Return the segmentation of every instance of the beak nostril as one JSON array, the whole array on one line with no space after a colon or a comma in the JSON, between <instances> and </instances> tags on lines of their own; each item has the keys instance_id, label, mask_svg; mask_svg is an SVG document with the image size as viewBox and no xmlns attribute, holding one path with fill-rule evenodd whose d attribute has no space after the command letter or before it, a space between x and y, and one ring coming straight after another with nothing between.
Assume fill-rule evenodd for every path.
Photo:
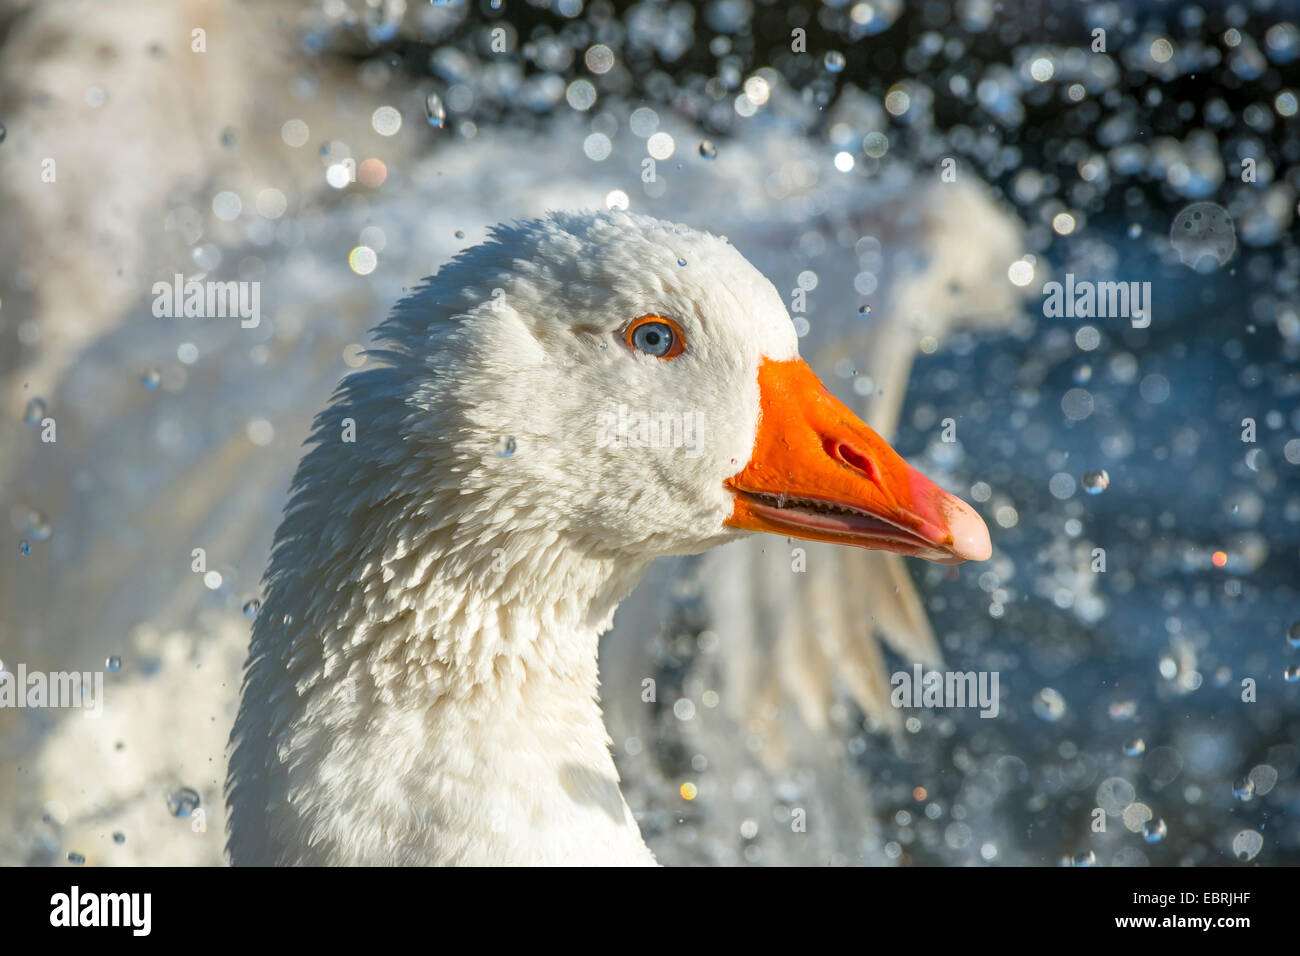
<instances>
[{"instance_id":1,"label":"beak nostril","mask_svg":"<svg viewBox=\"0 0 1300 956\"><path fill-rule=\"evenodd\" d=\"M835 460L840 462L859 472L870 481L877 482L879 477L876 467L870 458L847 443L833 439L826 439L825 444L825 449L828 455Z\"/></svg>"}]
</instances>

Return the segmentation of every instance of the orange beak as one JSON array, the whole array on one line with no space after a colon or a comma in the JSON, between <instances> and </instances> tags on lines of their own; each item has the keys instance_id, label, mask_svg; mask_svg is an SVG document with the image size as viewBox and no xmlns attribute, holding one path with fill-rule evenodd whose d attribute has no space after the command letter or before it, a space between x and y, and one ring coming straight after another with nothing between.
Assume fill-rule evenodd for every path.
<instances>
[{"instance_id":1,"label":"orange beak","mask_svg":"<svg viewBox=\"0 0 1300 956\"><path fill-rule=\"evenodd\" d=\"M986 524L972 508L913 469L882 439L827 391L808 365L798 358L786 361L763 360L759 370L761 412L755 446L748 466L726 482L735 495L734 511L726 523L733 527L906 554L945 564L990 558L991 544Z\"/></svg>"}]
</instances>

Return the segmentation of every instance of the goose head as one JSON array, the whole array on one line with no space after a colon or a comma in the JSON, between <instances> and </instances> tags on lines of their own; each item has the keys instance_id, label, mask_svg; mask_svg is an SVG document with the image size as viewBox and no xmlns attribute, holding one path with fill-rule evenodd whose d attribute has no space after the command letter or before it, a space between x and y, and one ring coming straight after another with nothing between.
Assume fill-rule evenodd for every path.
<instances>
[{"instance_id":1,"label":"goose head","mask_svg":"<svg viewBox=\"0 0 1300 956\"><path fill-rule=\"evenodd\" d=\"M434 442L452 441L460 495L471 495L478 519L565 540L571 545L641 558L697 552L756 531L912 555L945 564L990 557L987 526L971 507L920 474L826 389L799 356L795 329L776 288L725 239L643 216L616 212L559 214L496 229L488 242L466 251L427 288L402 304L380 331L416 369L416 403L440 412L411 426ZM432 299L458 316L452 324L422 322Z\"/></svg>"},{"instance_id":2,"label":"goose head","mask_svg":"<svg viewBox=\"0 0 1300 956\"><path fill-rule=\"evenodd\" d=\"M724 239L625 212L560 214L496 229L401 301L377 331L377 366L351 374L320 418L272 552L265 601L255 624L229 779L232 859L238 862L654 862L620 793L598 704L597 640L618 603L657 556L693 553L755 531L899 552L946 563L989 557L988 531L973 510L920 475L824 388L798 356L795 329L775 288Z\"/></svg>"}]
</instances>

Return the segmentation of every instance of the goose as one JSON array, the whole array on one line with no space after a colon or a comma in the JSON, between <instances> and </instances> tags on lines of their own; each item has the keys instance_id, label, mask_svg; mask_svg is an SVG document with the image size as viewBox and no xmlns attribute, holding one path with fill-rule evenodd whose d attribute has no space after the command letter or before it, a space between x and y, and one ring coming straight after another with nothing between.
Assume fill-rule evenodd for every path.
<instances>
[{"instance_id":1,"label":"goose","mask_svg":"<svg viewBox=\"0 0 1300 956\"><path fill-rule=\"evenodd\" d=\"M798 354L798 336L777 290L726 239L631 212L560 212L499 226L410 292L374 330L374 365L348 374L315 424L275 538L252 636L227 774L228 856L235 865L657 865L621 792L599 701L596 651L618 605L656 557L697 553L756 532L893 552L948 564L990 557L989 531L974 509L925 478L828 392Z\"/></svg>"}]
</instances>

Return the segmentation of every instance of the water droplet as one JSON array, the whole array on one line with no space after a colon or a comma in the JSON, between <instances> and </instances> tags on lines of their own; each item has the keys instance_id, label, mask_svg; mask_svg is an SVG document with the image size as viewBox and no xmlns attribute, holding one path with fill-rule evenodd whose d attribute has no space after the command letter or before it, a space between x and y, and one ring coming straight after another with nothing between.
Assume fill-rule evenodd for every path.
<instances>
[{"instance_id":1,"label":"water droplet","mask_svg":"<svg viewBox=\"0 0 1300 956\"><path fill-rule=\"evenodd\" d=\"M192 812L200 806L201 800L197 791L188 787L182 787L170 793L167 799L168 810L173 817L182 818L190 816Z\"/></svg>"},{"instance_id":2,"label":"water droplet","mask_svg":"<svg viewBox=\"0 0 1300 956\"><path fill-rule=\"evenodd\" d=\"M1287 633L1287 640L1291 647L1300 648L1300 620L1290 626Z\"/></svg>"},{"instance_id":3,"label":"water droplet","mask_svg":"<svg viewBox=\"0 0 1300 956\"><path fill-rule=\"evenodd\" d=\"M715 145L712 141L705 139L700 142L698 148L700 156L707 160L712 160L716 158L717 154L717 149Z\"/></svg>"},{"instance_id":4,"label":"water droplet","mask_svg":"<svg viewBox=\"0 0 1300 956\"><path fill-rule=\"evenodd\" d=\"M444 127L446 119L445 105L437 93L428 93L425 102L425 110L428 123L433 128L440 129Z\"/></svg>"},{"instance_id":5,"label":"water droplet","mask_svg":"<svg viewBox=\"0 0 1300 956\"><path fill-rule=\"evenodd\" d=\"M39 425L46 415L47 407L42 398L34 397L28 401L24 415L24 422L29 425Z\"/></svg>"},{"instance_id":6,"label":"water droplet","mask_svg":"<svg viewBox=\"0 0 1300 956\"><path fill-rule=\"evenodd\" d=\"M1234 854L1239 860L1246 861L1253 859L1261 851L1263 844L1263 837L1257 830L1247 829L1237 833L1233 840L1232 848Z\"/></svg>"},{"instance_id":7,"label":"water droplet","mask_svg":"<svg viewBox=\"0 0 1300 956\"><path fill-rule=\"evenodd\" d=\"M1121 721L1131 720L1136 715L1137 709L1137 705L1135 701L1131 700L1123 700L1111 702L1108 708L1108 714L1112 720Z\"/></svg>"},{"instance_id":8,"label":"water droplet","mask_svg":"<svg viewBox=\"0 0 1300 956\"><path fill-rule=\"evenodd\" d=\"M687 261L683 258L679 257L677 260L677 264L679 267L683 267L687 265Z\"/></svg>"},{"instance_id":9,"label":"water droplet","mask_svg":"<svg viewBox=\"0 0 1300 956\"><path fill-rule=\"evenodd\" d=\"M31 549L29 541L24 539L19 542L19 553L25 556L30 554Z\"/></svg>"},{"instance_id":10,"label":"water droplet","mask_svg":"<svg viewBox=\"0 0 1300 956\"><path fill-rule=\"evenodd\" d=\"M242 612L246 617L255 618L261 606L260 600L256 599L251 599L242 605Z\"/></svg>"},{"instance_id":11,"label":"water droplet","mask_svg":"<svg viewBox=\"0 0 1300 956\"><path fill-rule=\"evenodd\" d=\"M125 843L126 837L124 833L119 831L113 833L112 838L115 844L121 845Z\"/></svg>"},{"instance_id":12,"label":"water droplet","mask_svg":"<svg viewBox=\"0 0 1300 956\"><path fill-rule=\"evenodd\" d=\"M859 315L864 316L868 316L872 314L872 309L870 305L861 305L858 310Z\"/></svg>"},{"instance_id":13,"label":"water droplet","mask_svg":"<svg viewBox=\"0 0 1300 956\"><path fill-rule=\"evenodd\" d=\"M122 664L122 658L118 654L107 657L105 665L108 671L112 672L116 672L120 671Z\"/></svg>"},{"instance_id":14,"label":"water droplet","mask_svg":"<svg viewBox=\"0 0 1300 956\"><path fill-rule=\"evenodd\" d=\"M454 234L456 239L464 239L465 233L460 230L456 230Z\"/></svg>"},{"instance_id":15,"label":"water droplet","mask_svg":"<svg viewBox=\"0 0 1300 956\"><path fill-rule=\"evenodd\" d=\"M83 865L85 862L85 856L82 854L71 850L67 855L68 862L74 865Z\"/></svg>"},{"instance_id":16,"label":"water droplet","mask_svg":"<svg viewBox=\"0 0 1300 956\"><path fill-rule=\"evenodd\" d=\"M1096 861L1096 857L1094 852L1089 850L1075 854L1072 859L1072 865L1078 867L1090 867L1095 865Z\"/></svg>"},{"instance_id":17,"label":"water droplet","mask_svg":"<svg viewBox=\"0 0 1300 956\"><path fill-rule=\"evenodd\" d=\"M829 72L836 73L842 72L846 64L846 57L842 52L833 50L827 52L824 57L824 66Z\"/></svg>"},{"instance_id":18,"label":"water droplet","mask_svg":"<svg viewBox=\"0 0 1300 956\"><path fill-rule=\"evenodd\" d=\"M1291 683L1300 682L1300 665L1289 665L1284 670L1283 675L1286 682Z\"/></svg>"},{"instance_id":19,"label":"water droplet","mask_svg":"<svg viewBox=\"0 0 1300 956\"><path fill-rule=\"evenodd\" d=\"M1250 772L1249 778L1255 789L1256 795L1262 796L1270 792L1276 784L1279 778L1278 770L1270 765L1266 764L1256 765Z\"/></svg>"},{"instance_id":20,"label":"water droplet","mask_svg":"<svg viewBox=\"0 0 1300 956\"><path fill-rule=\"evenodd\" d=\"M1049 722L1054 722L1062 718L1066 711L1066 702L1060 693L1052 688L1048 687L1040 690L1035 696L1032 704L1034 712L1042 719Z\"/></svg>"},{"instance_id":21,"label":"water droplet","mask_svg":"<svg viewBox=\"0 0 1300 956\"><path fill-rule=\"evenodd\" d=\"M497 455L502 458L507 458L514 454L516 447L516 439L512 436L506 436L497 440L495 444L494 449Z\"/></svg>"},{"instance_id":22,"label":"water droplet","mask_svg":"<svg viewBox=\"0 0 1300 956\"><path fill-rule=\"evenodd\" d=\"M1253 780L1249 777L1243 777L1236 780L1233 785L1233 796L1238 800L1244 802L1248 802L1254 797L1255 787Z\"/></svg>"},{"instance_id":23,"label":"water droplet","mask_svg":"<svg viewBox=\"0 0 1300 956\"><path fill-rule=\"evenodd\" d=\"M1109 484L1109 478L1108 473L1104 470L1086 472L1082 477L1082 484L1086 492L1093 495L1099 494L1105 490Z\"/></svg>"},{"instance_id":24,"label":"water droplet","mask_svg":"<svg viewBox=\"0 0 1300 956\"><path fill-rule=\"evenodd\" d=\"M1235 227L1231 216L1225 208L1209 202L1197 202L1186 207L1175 216L1170 231L1170 240L1183 263L1199 272L1205 273L1223 265L1232 257L1237 245Z\"/></svg>"},{"instance_id":25,"label":"water droplet","mask_svg":"<svg viewBox=\"0 0 1300 956\"><path fill-rule=\"evenodd\" d=\"M156 368L150 368L143 373L141 377L141 383L146 389L153 390L157 389L161 381L161 376L159 372Z\"/></svg>"},{"instance_id":26,"label":"water droplet","mask_svg":"<svg viewBox=\"0 0 1300 956\"><path fill-rule=\"evenodd\" d=\"M1143 826L1143 836L1147 843L1157 843L1164 839L1167 834L1167 824L1160 818L1155 818L1146 822Z\"/></svg>"},{"instance_id":27,"label":"water droplet","mask_svg":"<svg viewBox=\"0 0 1300 956\"><path fill-rule=\"evenodd\" d=\"M38 542L48 540L52 535L52 526L47 517L40 512L32 510L28 514L26 520L26 530L31 539Z\"/></svg>"},{"instance_id":28,"label":"water droplet","mask_svg":"<svg viewBox=\"0 0 1300 956\"><path fill-rule=\"evenodd\" d=\"M1144 753L1146 748L1144 740L1140 738L1135 738L1125 743L1123 747L1124 753L1128 756L1136 756Z\"/></svg>"}]
</instances>

